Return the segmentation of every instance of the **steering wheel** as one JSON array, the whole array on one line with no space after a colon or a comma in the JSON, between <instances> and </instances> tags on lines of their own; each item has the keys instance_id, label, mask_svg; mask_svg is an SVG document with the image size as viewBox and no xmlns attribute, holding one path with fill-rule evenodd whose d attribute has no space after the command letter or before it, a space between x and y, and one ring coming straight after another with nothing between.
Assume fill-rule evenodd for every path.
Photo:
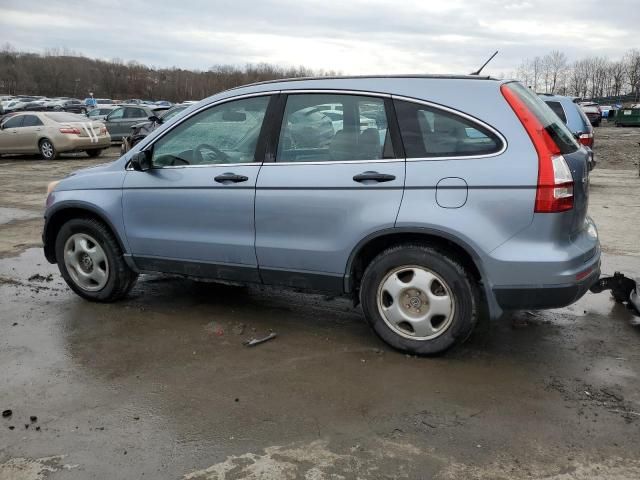
<instances>
[{"instance_id":1,"label":"steering wheel","mask_svg":"<svg viewBox=\"0 0 640 480\"><path fill-rule=\"evenodd\" d=\"M202 149L207 149L211 151L215 154L215 160L220 161L226 161L231 160L229 156L218 148L206 143L202 143L195 148L194 151L196 158L199 158L200 162L204 162L205 158L204 160Z\"/></svg>"}]
</instances>

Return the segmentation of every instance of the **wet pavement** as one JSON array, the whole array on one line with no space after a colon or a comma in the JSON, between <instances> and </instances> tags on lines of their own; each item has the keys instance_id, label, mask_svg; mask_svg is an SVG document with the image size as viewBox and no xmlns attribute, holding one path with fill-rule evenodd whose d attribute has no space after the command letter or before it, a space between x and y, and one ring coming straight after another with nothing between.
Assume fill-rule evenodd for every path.
<instances>
[{"instance_id":1,"label":"wet pavement","mask_svg":"<svg viewBox=\"0 0 640 480\"><path fill-rule=\"evenodd\" d=\"M14 181L0 188L0 230L2 255L0 268L0 410L11 410L11 416L0 417L0 480L75 479L294 479L394 479L640 479L640 318L605 294L588 294L572 307L544 312L520 312L495 323L482 322L466 344L439 358L418 358L394 352L372 334L358 309L345 299L265 288L226 286L162 276L143 276L127 300L109 305L88 303L71 293L37 247L41 219L8 217L40 211L47 171L40 163L31 166L27 187ZM624 225L621 219L640 209L638 184L626 172L594 171L591 208L600 228L605 253L603 271L640 275L640 246L633 225ZM251 349L242 342L273 333L278 337ZM49 166L58 173L80 161L73 158ZM3 160L5 179L22 163Z\"/></svg>"},{"instance_id":2,"label":"wet pavement","mask_svg":"<svg viewBox=\"0 0 640 480\"><path fill-rule=\"evenodd\" d=\"M640 440L640 326L639 318L604 294L587 296L569 308L546 312L524 312L499 322L481 324L468 343L443 357L432 359L409 357L389 349L370 332L359 311L346 300L267 289L224 286L160 276L144 276L126 301L109 305L89 304L71 293L37 248L0 261L1 322L0 359L0 409L12 409L12 417L0 419L0 479L38 479L31 471L49 472L49 478L80 479L183 478L342 478L456 478L639 478L640 466L637 457ZM640 259L633 257L606 257L605 266L640 270ZM277 332L277 338L254 348L243 347L242 342L271 332ZM18 465L30 468L13 477ZM584 476L561 476L582 471Z\"/></svg>"}]
</instances>

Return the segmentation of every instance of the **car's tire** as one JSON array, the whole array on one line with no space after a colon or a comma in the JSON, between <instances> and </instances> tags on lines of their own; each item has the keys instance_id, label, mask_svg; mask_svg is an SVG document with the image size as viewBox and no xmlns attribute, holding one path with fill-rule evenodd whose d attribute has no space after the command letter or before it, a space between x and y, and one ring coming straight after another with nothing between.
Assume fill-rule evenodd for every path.
<instances>
[{"instance_id":1,"label":"car's tire","mask_svg":"<svg viewBox=\"0 0 640 480\"><path fill-rule=\"evenodd\" d=\"M45 160L53 160L57 158L58 154L53 143L49 139L45 138L39 141L39 149L41 157Z\"/></svg>"},{"instance_id":2,"label":"car's tire","mask_svg":"<svg viewBox=\"0 0 640 480\"><path fill-rule=\"evenodd\" d=\"M86 150L87 155L91 158L95 158L100 156L103 150L104 149L89 149L91 150Z\"/></svg>"},{"instance_id":3,"label":"car's tire","mask_svg":"<svg viewBox=\"0 0 640 480\"><path fill-rule=\"evenodd\" d=\"M87 300L99 302L112 302L124 297L131 289L139 276L129 268L124 259L119 244L110 230L100 221L90 218L77 218L68 221L62 225L56 237L55 245L56 261L61 274L66 282L73 291Z\"/></svg>"},{"instance_id":4,"label":"car's tire","mask_svg":"<svg viewBox=\"0 0 640 480\"><path fill-rule=\"evenodd\" d=\"M360 299L366 319L378 336L389 345L404 352L420 355L432 355L440 353L467 340L475 325L480 311L480 296L475 282L462 265L456 261L452 255L443 250L424 245L402 244L385 250L372 260L363 273L360 291Z\"/></svg>"}]
</instances>

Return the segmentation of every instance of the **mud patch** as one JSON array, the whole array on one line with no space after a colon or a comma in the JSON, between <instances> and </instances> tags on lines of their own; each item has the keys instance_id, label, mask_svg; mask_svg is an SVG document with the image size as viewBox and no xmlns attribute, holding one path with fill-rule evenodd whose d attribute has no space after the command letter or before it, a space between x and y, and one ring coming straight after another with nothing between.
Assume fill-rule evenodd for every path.
<instances>
[{"instance_id":1,"label":"mud patch","mask_svg":"<svg viewBox=\"0 0 640 480\"><path fill-rule=\"evenodd\" d=\"M640 478L640 462L621 458L611 458L602 462L578 461L570 461L567 465L560 467L548 464L530 465L522 465L516 460L510 460L498 461L486 466L479 467L456 463L450 464L437 478L444 480L511 480L515 478L534 478L550 480L630 480Z\"/></svg>"},{"instance_id":2,"label":"mud patch","mask_svg":"<svg viewBox=\"0 0 640 480\"><path fill-rule=\"evenodd\" d=\"M310 443L285 446L273 446L264 449L263 453L248 453L237 456L231 456L219 463L202 470L184 475L183 480L226 480L241 478L246 480L269 479L285 480L302 478L316 480L353 478L366 479L393 478L413 478L407 469L420 457L429 456L428 452L409 444L383 440L377 440L375 448L365 448L358 445L351 446L345 453L337 453L331 450L327 441L317 440Z\"/></svg>"},{"instance_id":3,"label":"mud patch","mask_svg":"<svg viewBox=\"0 0 640 480\"><path fill-rule=\"evenodd\" d=\"M61 464L64 456L52 456L35 459L21 458L13 458L0 465L0 480L42 480L48 477L50 473L57 472L63 470L67 470L77 467L74 465Z\"/></svg>"}]
</instances>

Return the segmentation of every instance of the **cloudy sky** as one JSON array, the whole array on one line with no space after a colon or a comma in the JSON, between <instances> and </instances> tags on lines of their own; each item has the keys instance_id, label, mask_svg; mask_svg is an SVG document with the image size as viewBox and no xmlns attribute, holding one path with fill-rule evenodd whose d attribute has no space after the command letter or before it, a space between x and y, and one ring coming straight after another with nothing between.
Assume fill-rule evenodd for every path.
<instances>
[{"instance_id":1,"label":"cloudy sky","mask_svg":"<svg viewBox=\"0 0 640 480\"><path fill-rule=\"evenodd\" d=\"M571 60L593 54L618 58L630 47L639 47L640 0L403 0L389 1L367 0L186 0L124 1L64 0L0 0L0 45L9 42L17 49L41 52L48 48L67 48L91 57L135 60L152 66L204 69L216 64L272 63L286 65L302 65L316 69L337 70L344 74L392 73L468 73L479 66L496 49L501 51L486 72L494 74L507 73L515 69L523 58L543 55L553 49L563 50Z\"/></svg>"}]
</instances>

